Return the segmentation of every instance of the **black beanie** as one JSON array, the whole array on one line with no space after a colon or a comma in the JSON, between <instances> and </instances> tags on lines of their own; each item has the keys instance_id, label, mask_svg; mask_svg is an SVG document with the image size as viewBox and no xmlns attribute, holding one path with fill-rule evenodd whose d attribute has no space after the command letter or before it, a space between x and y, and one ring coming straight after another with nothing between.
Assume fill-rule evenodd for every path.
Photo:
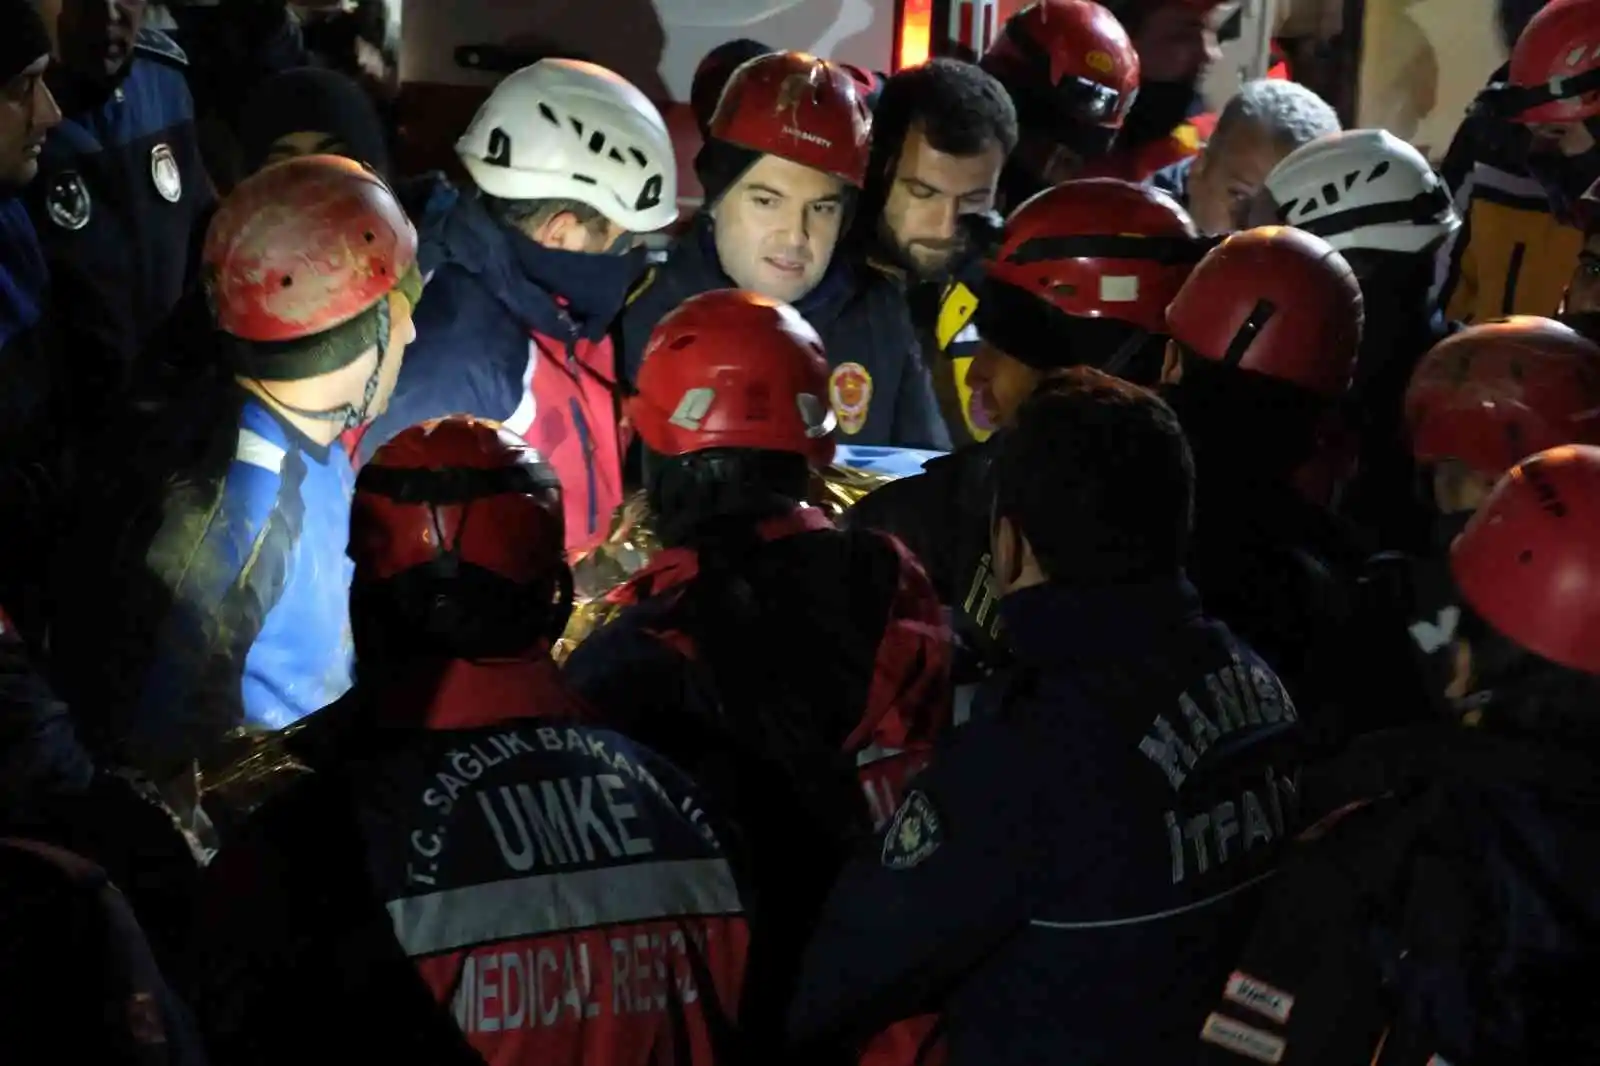
<instances>
[{"instance_id":1,"label":"black beanie","mask_svg":"<svg viewBox=\"0 0 1600 1066\"><path fill-rule=\"evenodd\" d=\"M0 0L0 26L4 26L4 32L0 32L0 83L8 82L30 65L52 51L50 36L33 0Z\"/></svg>"},{"instance_id":2,"label":"black beanie","mask_svg":"<svg viewBox=\"0 0 1600 1066\"><path fill-rule=\"evenodd\" d=\"M703 191L703 206L710 209L742 175L762 157L761 152L720 140L707 139L694 158L694 171Z\"/></svg>"},{"instance_id":3,"label":"black beanie","mask_svg":"<svg viewBox=\"0 0 1600 1066\"><path fill-rule=\"evenodd\" d=\"M383 124L374 102L354 80L338 71L307 67L285 71L263 80L250 95L241 112L239 130L243 164L247 174L259 170L265 163L274 143L285 135L303 132L326 133L343 145L338 154L364 164L388 180L390 164Z\"/></svg>"}]
</instances>

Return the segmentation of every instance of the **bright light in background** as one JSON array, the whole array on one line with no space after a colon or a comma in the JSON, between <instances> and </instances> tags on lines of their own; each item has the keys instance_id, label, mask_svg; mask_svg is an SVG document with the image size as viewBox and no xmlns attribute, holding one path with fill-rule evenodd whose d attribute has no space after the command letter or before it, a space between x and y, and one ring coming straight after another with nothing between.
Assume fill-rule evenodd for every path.
<instances>
[{"instance_id":1,"label":"bright light in background","mask_svg":"<svg viewBox=\"0 0 1600 1066\"><path fill-rule=\"evenodd\" d=\"M904 0L896 52L896 71L927 62L931 53L932 31L932 0Z\"/></svg>"}]
</instances>

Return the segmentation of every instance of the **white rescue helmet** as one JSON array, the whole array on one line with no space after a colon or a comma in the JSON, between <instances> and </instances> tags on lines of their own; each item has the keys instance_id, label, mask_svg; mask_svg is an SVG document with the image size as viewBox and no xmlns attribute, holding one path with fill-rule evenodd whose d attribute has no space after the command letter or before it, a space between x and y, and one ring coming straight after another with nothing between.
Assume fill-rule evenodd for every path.
<instances>
[{"instance_id":1,"label":"white rescue helmet","mask_svg":"<svg viewBox=\"0 0 1600 1066\"><path fill-rule=\"evenodd\" d=\"M646 233L670 225L677 217L677 167L669 130L659 111L638 88L617 74L596 64L568 59L546 59L506 76L482 105L455 149L477 186L488 196L515 201L562 199L584 203L631 232Z\"/></svg>"},{"instance_id":2,"label":"white rescue helmet","mask_svg":"<svg viewBox=\"0 0 1600 1066\"><path fill-rule=\"evenodd\" d=\"M1276 205L1278 222L1316 234L1341 252L1368 250L1417 253L1456 231L1461 224L1448 189L1420 151L1384 129L1360 129L1331 133L1307 143L1284 158L1270 173L1262 186Z\"/></svg>"}]
</instances>

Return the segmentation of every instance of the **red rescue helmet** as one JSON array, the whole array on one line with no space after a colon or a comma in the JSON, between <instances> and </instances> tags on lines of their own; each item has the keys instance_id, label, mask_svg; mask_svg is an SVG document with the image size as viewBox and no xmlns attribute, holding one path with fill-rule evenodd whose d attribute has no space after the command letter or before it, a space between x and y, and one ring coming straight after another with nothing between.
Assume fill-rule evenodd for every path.
<instances>
[{"instance_id":1,"label":"red rescue helmet","mask_svg":"<svg viewBox=\"0 0 1600 1066\"><path fill-rule=\"evenodd\" d=\"M1508 85L1489 90L1501 97L1496 107L1507 117L1522 123L1572 123L1600 115L1600 0L1552 0L1533 17L1512 47L1508 70Z\"/></svg>"},{"instance_id":2,"label":"red rescue helmet","mask_svg":"<svg viewBox=\"0 0 1600 1066\"><path fill-rule=\"evenodd\" d=\"M1321 238L1294 228L1270 226L1234 234L1205 255L1166 311L1167 333L1196 356L1275 379L1330 399L1342 397L1348 389L1360 350L1363 321L1363 302L1360 286L1345 258Z\"/></svg>"},{"instance_id":3,"label":"red rescue helmet","mask_svg":"<svg viewBox=\"0 0 1600 1066\"><path fill-rule=\"evenodd\" d=\"M1415 368L1405 395L1405 416L1414 457L1425 465L1453 458L1479 474L1497 477L1527 455L1568 443L1600 444L1600 347L1567 326L1545 318L1522 316L1470 327L1438 343Z\"/></svg>"},{"instance_id":4,"label":"red rescue helmet","mask_svg":"<svg viewBox=\"0 0 1600 1066\"><path fill-rule=\"evenodd\" d=\"M707 292L688 299L660 321L651 334L636 381L637 394L628 400L628 413L643 442L658 455L674 457L720 448L775 451L803 455L819 468L833 459L835 417L828 404L829 369L820 338L807 321L789 305L749 292L729 289Z\"/></svg>"},{"instance_id":5,"label":"red rescue helmet","mask_svg":"<svg viewBox=\"0 0 1600 1066\"><path fill-rule=\"evenodd\" d=\"M516 585L533 585L554 581L565 568L562 489L554 471L522 439L495 422L459 415L411 426L382 446L359 472L353 504L349 550L359 583L384 581L426 566L444 578L470 567Z\"/></svg>"},{"instance_id":6,"label":"red rescue helmet","mask_svg":"<svg viewBox=\"0 0 1600 1066\"><path fill-rule=\"evenodd\" d=\"M1108 178L1071 180L1036 194L1017 208L1008 220L999 250L986 266L986 280L1027 294L1068 316L1119 321L1159 335L1165 331L1164 313L1207 248L1190 218L1172 197L1151 188Z\"/></svg>"},{"instance_id":7,"label":"red rescue helmet","mask_svg":"<svg viewBox=\"0 0 1600 1066\"><path fill-rule=\"evenodd\" d=\"M1587 445L1563 445L1526 458L1504 476L1452 546L1450 561L1453 578L1465 602L1490 626L1519 647L1564 667L1600 675L1600 539L1594 532L1600 525L1600 448Z\"/></svg>"},{"instance_id":8,"label":"red rescue helmet","mask_svg":"<svg viewBox=\"0 0 1600 1066\"><path fill-rule=\"evenodd\" d=\"M371 170L349 159L324 154L284 160L247 177L222 201L208 227L203 252L204 281L219 330L251 342L286 342L320 334L351 321L375 306L414 272L417 255L417 234L389 186Z\"/></svg>"},{"instance_id":9,"label":"red rescue helmet","mask_svg":"<svg viewBox=\"0 0 1600 1066\"><path fill-rule=\"evenodd\" d=\"M857 189L864 185L870 151L871 114L855 76L838 65L801 52L771 53L745 62L734 71L722 93L709 125L709 137L764 154L771 154L835 176Z\"/></svg>"},{"instance_id":10,"label":"red rescue helmet","mask_svg":"<svg viewBox=\"0 0 1600 1066\"><path fill-rule=\"evenodd\" d=\"M1092 128L1105 131L1097 150L1103 151L1122 124L1138 91L1140 70L1138 54L1125 28L1107 8L1088 0L1039 0L1013 15L979 64L1005 85L1016 103L1024 126L1040 127L1055 139L1071 141Z\"/></svg>"}]
</instances>

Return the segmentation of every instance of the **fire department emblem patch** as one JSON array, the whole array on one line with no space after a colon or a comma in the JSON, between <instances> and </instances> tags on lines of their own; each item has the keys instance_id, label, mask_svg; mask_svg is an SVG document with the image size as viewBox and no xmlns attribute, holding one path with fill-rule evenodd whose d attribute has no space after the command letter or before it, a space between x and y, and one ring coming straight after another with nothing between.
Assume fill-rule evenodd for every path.
<instances>
[{"instance_id":1,"label":"fire department emblem patch","mask_svg":"<svg viewBox=\"0 0 1600 1066\"><path fill-rule=\"evenodd\" d=\"M884 867L894 870L906 870L918 866L934 853L943 842L942 821L931 800L922 791L914 790L909 793L887 828L882 846L881 861Z\"/></svg>"},{"instance_id":2,"label":"fire department emblem patch","mask_svg":"<svg viewBox=\"0 0 1600 1066\"><path fill-rule=\"evenodd\" d=\"M840 365L832 371L829 382L829 399L838 420L839 428L848 435L858 434L864 426L867 419L873 392L872 378L864 366L855 362L848 362Z\"/></svg>"},{"instance_id":3,"label":"fire department emblem patch","mask_svg":"<svg viewBox=\"0 0 1600 1066\"><path fill-rule=\"evenodd\" d=\"M158 144L151 152L151 176L153 184L158 194L169 203L177 203L182 195L182 182L181 173L171 148L165 144Z\"/></svg>"},{"instance_id":4,"label":"fire department emblem patch","mask_svg":"<svg viewBox=\"0 0 1600 1066\"><path fill-rule=\"evenodd\" d=\"M65 171L50 179L45 198L46 212L52 223L66 230L75 231L83 229L90 222L92 202L89 190L81 175L75 171Z\"/></svg>"}]
</instances>

